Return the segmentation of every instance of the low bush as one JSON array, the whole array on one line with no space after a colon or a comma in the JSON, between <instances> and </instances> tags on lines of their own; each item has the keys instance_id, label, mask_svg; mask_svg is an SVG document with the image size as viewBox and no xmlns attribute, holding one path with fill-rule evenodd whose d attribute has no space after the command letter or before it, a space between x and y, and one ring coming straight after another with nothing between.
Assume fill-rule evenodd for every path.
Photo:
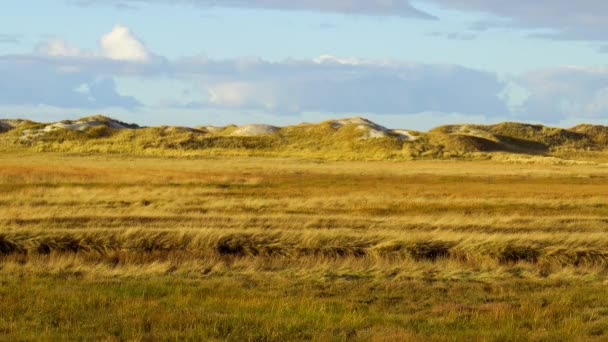
<instances>
[{"instance_id":1,"label":"low bush","mask_svg":"<svg viewBox=\"0 0 608 342\"><path fill-rule=\"evenodd\" d=\"M498 253L498 258L499 262L504 263L515 263L520 261L524 261L533 263L537 262L541 252L538 248L532 246L524 245L507 244L507 245L501 248Z\"/></svg>"}]
</instances>

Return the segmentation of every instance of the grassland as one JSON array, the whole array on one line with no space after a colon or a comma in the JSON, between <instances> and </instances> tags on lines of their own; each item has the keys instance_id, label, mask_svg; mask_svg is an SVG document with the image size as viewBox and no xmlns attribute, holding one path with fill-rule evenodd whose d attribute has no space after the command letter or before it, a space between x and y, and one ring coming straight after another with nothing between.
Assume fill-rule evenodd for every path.
<instances>
[{"instance_id":1,"label":"grassland","mask_svg":"<svg viewBox=\"0 0 608 342\"><path fill-rule=\"evenodd\" d=\"M192 158L231 156L278 157L349 161L462 160L487 160L522 159L526 162L547 162L547 158L567 162L577 162L608 163L608 127L582 124L568 129L511 122L488 125L457 124L437 127L427 132L421 132L404 129L389 129L366 119L358 117L279 127L267 125L177 127L173 126L145 127L126 123L101 115L75 120L67 120L51 123L41 123L24 120L0 120L0 151L57 152L83 154L99 153L119 155Z\"/></svg>"},{"instance_id":2,"label":"grassland","mask_svg":"<svg viewBox=\"0 0 608 342\"><path fill-rule=\"evenodd\" d=\"M0 154L0 340L228 340L239 341L334 340L387 341L462 340L513 341L606 340L608 333L608 167L598 164L539 163L528 164L488 161L324 161L304 159L225 157L183 158L19 152Z\"/></svg>"}]
</instances>

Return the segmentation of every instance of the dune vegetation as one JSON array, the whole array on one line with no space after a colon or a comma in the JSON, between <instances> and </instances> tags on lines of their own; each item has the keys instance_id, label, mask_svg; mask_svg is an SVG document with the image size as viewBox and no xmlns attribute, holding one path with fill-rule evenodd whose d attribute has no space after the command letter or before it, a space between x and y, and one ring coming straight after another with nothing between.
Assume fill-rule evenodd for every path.
<instances>
[{"instance_id":1,"label":"dune vegetation","mask_svg":"<svg viewBox=\"0 0 608 342\"><path fill-rule=\"evenodd\" d=\"M0 156L0 340L197 340L274 341L297 340L376 341L467 340L510 341L606 340L608 334L608 166L592 162L510 163L495 160L339 161L304 158L190 156L186 158L132 154L82 154L11 149ZM124 130L114 134L135 134Z\"/></svg>"},{"instance_id":2,"label":"dune vegetation","mask_svg":"<svg viewBox=\"0 0 608 342\"><path fill-rule=\"evenodd\" d=\"M68 120L52 123L39 123L26 120L0 120L0 150L20 150L42 152L130 154L128 155L183 157L240 156L311 158L327 160L427 160L431 159L502 160L506 157L511 161L518 159L528 162L547 162L546 158L604 163L608 161L608 127L582 124L569 129L511 122L492 125L474 125L466 124L441 126L424 133L406 129L390 129L360 117L280 127L260 124L218 127L211 126L185 127L164 126L158 127L141 127L135 124L129 124L100 115L74 120Z\"/></svg>"}]
</instances>

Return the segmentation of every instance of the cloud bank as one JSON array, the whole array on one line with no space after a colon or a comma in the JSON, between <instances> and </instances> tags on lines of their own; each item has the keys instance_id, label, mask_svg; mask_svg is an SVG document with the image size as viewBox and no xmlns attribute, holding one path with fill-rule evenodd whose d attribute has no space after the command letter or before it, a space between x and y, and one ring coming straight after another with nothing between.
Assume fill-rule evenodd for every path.
<instances>
[{"instance_id":1,"label":"cloud bank","mask_svg":"<svg viewBox=\"0 0 608 342\"><path fill-rule=\"evenodd\" d=\"M541 38L575 40L608 40L608 6L604 0L580 0L576 1L568 0L511 0L507 1L499 0L426 0L440 5L446 8L470 12L480 12L492 15L496 18L490 18L481 23L478 23L477 27L508 27L530 29L547 29L551 32L535 35Z\"/></svg>"},{"instance_id":2,"label":"cloud bank","mask_svg":"<svg viewBox=\"0 0 608 342\"><path fill-rule=\"evenodd\" d=\"M380 115L408 115L420 113L457 113L494 118L511 117L518 120L542 121L552 123L574 118L600 119L608 115L608 69L572 66L537 70L520 75L509 82L518 84L527 94L515 108L504 94L512 85L489 72L453 65L447 65L343 58L327 55L308 60L290 59L272 62L256 58L214 60L201 57L187 57L175 60L168 60L147 50L144 44L133 35L127 27L118 25L99 38L99 48L95 51L89 51L73 46L58 38L48 39L29 55L0 55L0 105L51 106L62 108L100 109L109 107L131 109L147 106L135 97L121 94L116 83L116 78L135 78L149 82L161 79L170 79L184 84L198 92L197 101L188 104L189 109L208 109L238 112L252 111L275 115L295 115L314 112L335 115L373 114ZM177 107L180 101L168 98L162 100Z\"/></svg>"},{"instance_id":3,"label":"cloud bank","mask_svg":"<svg viewBox=\"0 0 608 342\"><path fill-rule=\"evenodd\" d=\"M219 62L203 60L180 61L175 66L178 73L190 76L198 75L208 95L210 106L238 109L257 109L282 114L309 112L403 114L426 111L474 113L478 114L490 112L504 114L507 109L498 95L504 87L493 74L453 65L431 65L419 63L388 62L353 59L341 59L330 56L323 56L314 60L289 60L278 63L272 63L261 60L236 60Z\"/></svg>"},{"instance_id":4,"label":"cloud bank","mask_svg":"<svg viewBox=\"0 0 608 342\"><path fill-rule=\"evenodd\" d=\"M569 66L567 67L553 68L531 72L524 75L520 78L521 84L531 93L519 110L521 115L530 116L538 120L549 121L571 118L581 118L594 119L605 118L608 114L608 67L577 67Z\"/></svg>"},{"instance_id":5,"label":"cloud bank","mask_svg":"<svg viewBox=\"0 0 608 342\"><path fill-rule=\"evenodd\" d=\"M480 29L496 27L520 29L539 29L547 31L534 36L549 39L601 41L608 40L608 7L604 0L581 0L577 1L567 0L456 0L418 0L417 5L438 5L450 10L456 10L471 13L484 13L490 16L484 21L473 23L473 27ZM72 0L81 6L100 5L112 5L121 8L130 8L147 4L189 5L204 8L243 8L297 11L312 11L332 13L419 18L428 19L442 19L439 15L416 7L409 0L243 0Z\"/></svg>"},{"instance_id":6,"label":"cloud bank","mask_svg":"<svg viewBox=\"0 0 608 342\"><path fill-rule=\"evenodd\" d=\"M133 97L120 95L117 91L114 76L140 74L150 66L151 56L142 43L133 36L127 27L117 24L112 30L100 38L98 51L88 51L70 45L60 38L51 38L38 45L35 52L30 55L14 55L0 56L0 98L1 105L31 105L36 106L45 105L63 108L75 108L92 109L114 107L132 109L142 104Z\"/></svg>"},{"instance_id":7,"label":"cloud bank","mask_svg":"<svg viewBox=\"0 0 608 342\"><path fill-rule=\"evenodd\" d=\"M89 108L109 106L134 107L140 104L135 98L119 95L113 80L117 77L136 77L146 79L165 77L197 84L201 95L206 101L200 103L201 108L244 110L256 110L278 115L291 115L306 112L401 114L429 111L475 113L505 113L507 109L498 95L504 87L493 74L453 65L434 65L393 61L379 61L323 56L310 60L289 60L271 62L256 58L221 60L192 57L171 61L153 55L133 36L128 28L118 25L99 39L99 51L86 51L57 38L50 39L39 46L33 55L0 56L0 69L5 77L0 85L0 102L4 104L23 104Z\"/></svg>"},{"instance_id":8,"label":"cloud bank","mask_svg":"<svg viewBox=\"0 0 608 342\"><path fill-rule=\"evenodd\" d=\"M310 11L351 14L391 16L411 17L429 19L434 17L414 7L406 0L296 0L185 0L81 0L74 2L82 6L95 5L105 5L122 6L128 8L146 3L151 4L157 3L176 5L188 5L197 6L205 8L214 8L218 7L231 8L278 9L276 10Z\"/></svg>"},{"instance_id":9,"label":"cloud bank","mask_svg":"<svg viewBox=\"0 0 608 342\"><path fill-rule=\"evenodd\" d=\"M16 57L0 57L0 105L27 105L32 106L47 105L62 108L73 108L92 109L108 107L133 108L141 104L135 98L118 94L116 90L115 81L111 78L91 69L81 67L74 65L67 65L54 64L47 58L15 56Z\"/></svg>"}]
</instances>

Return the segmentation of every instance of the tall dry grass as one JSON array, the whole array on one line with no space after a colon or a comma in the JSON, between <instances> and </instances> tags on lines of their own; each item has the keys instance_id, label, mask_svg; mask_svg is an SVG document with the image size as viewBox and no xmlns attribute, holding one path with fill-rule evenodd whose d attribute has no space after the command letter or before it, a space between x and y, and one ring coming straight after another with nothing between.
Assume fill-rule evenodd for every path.
<instances>
[{"instance_id":1,"label":"tall dry grass","mask_svg":"<svg viewBox=\"0 0 608 342\"><path fill-rule=\"evenodd\" d=\"M116 340L198 339L202 340L471 340L571 339L600 340L608 334L608 304L604 286L608 280L608 169L599 165L507 164L490 161L468 162L332 162L311 160L250 158L207 158L189 159L8 153L0 157L0 339L29 340L42 333L50 339L71 337Z\"/></svg>"}]
</instances>

